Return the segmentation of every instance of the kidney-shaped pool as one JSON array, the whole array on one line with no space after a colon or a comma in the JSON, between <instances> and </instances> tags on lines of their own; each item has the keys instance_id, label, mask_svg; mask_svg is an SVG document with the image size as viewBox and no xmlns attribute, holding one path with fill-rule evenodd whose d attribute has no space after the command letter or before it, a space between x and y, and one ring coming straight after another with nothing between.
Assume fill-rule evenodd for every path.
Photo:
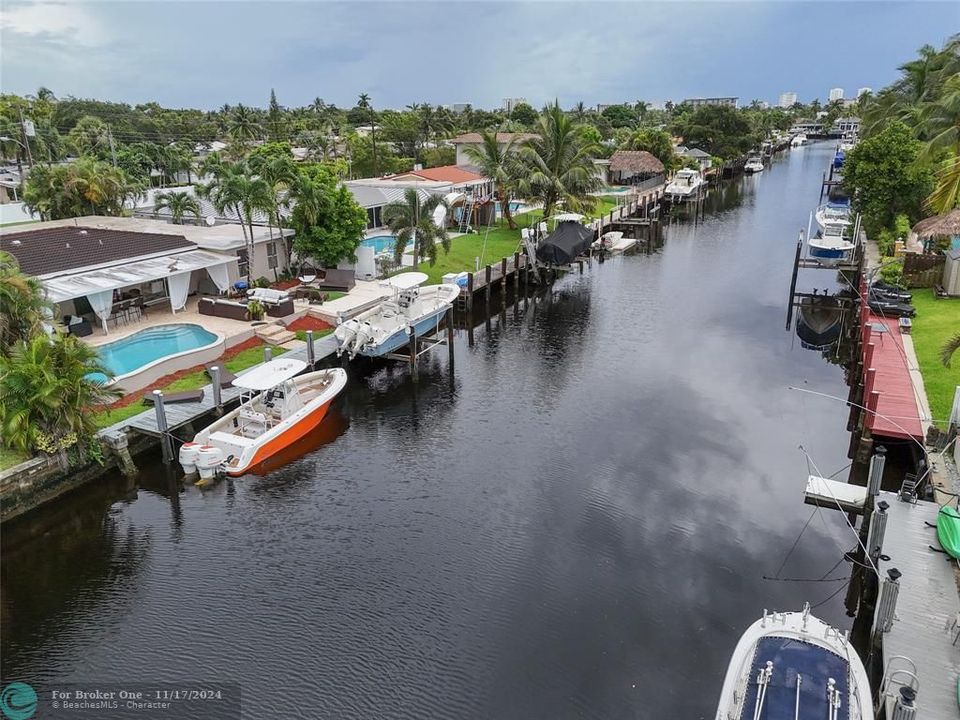
<instances>
[{"instance_id":1,"label":"kidney-shaped pool","mask_svg":"<svg viewBox=\"0 0 960 720\"><path fill-rule=\"evenodd\" d=\"M169 324L142 330L122 339L98 347L97 350L103 363L115 379L121 379L165 360L175 357L185 357L194 351L215 347L223 342L217 335L196 324ZM93 373L91 377L107 383L108 378L99 373ZM184 368L170 368L171 371Z\"/></svg>"}]
</instances>

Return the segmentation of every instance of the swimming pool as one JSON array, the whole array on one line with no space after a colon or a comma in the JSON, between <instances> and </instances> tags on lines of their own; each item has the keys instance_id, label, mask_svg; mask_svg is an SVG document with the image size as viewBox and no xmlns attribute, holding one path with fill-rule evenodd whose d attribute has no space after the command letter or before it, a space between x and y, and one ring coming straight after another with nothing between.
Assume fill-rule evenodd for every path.
<instances>
[{"instance_id":1,"label":"swimming pool","mask_svg":"<svg viewBox=\"0 0 960 720\"><path fill-rule=\"evenodd\" d=\"M361 246L374 248L375 255L386 252L393 252L395 245L395 237L391 235L381 235L366 238L360 242Z\"/></svg>"},{"instance_id":2,"label":"swimming pool","mask_svg":"<svg viewBox=\"0 0 960 720\"><path fill-rule=\"evenodd\" d=\"M169 324L139 331L125 338L98 347L97 351L103 363L115 379L126 377L164 360L189 354L195 351L222 343L219 336L196 324ZM92 373L87 377L100 382L106 382L110 379L101 373Z\"/></svg>"},{"instance_id":3,"label":"swimming pool","mask_svg":"<svg viewBox=\"0 0 960 720\"><path fill-rule=\"evenodd\" d=\"M603 195L607 195L628 193L632 189L629 187L625 187L621 186L617 187L611 186L606 186L596 193L594 194Z\"/></svg>"}]
</instances>

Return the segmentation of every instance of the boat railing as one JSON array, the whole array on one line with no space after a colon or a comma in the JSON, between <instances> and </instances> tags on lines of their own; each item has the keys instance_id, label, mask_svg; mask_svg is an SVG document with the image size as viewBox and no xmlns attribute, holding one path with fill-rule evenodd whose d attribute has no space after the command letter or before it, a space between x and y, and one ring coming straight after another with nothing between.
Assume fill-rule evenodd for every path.
<instances>
[{"instance_id":1,"label":"boat railing","mask_svg":"<svg viewBox=\"0 0 960 720\"><path fill-rule=\"evenodd\" d=\"M875 710L878 714L887 699L894 699L902 687L910 687L915 694L919 693L920 682L916 674L916 665L909 657L898 655L894 655L889 658L885 666L880 688L877 697Z\"/></svg>"}]
</instances>

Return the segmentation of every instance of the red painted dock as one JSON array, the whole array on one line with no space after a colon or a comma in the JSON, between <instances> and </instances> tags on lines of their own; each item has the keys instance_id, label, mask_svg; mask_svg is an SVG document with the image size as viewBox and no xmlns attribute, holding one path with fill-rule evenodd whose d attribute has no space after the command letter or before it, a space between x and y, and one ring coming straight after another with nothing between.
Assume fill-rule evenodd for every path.
<instances>
[{"instance_id":1,"label":"red painted dock","mask_svg":"<svg viewBox=\"0 0 960 720\"><path fill-rule=\"evenodd\" d=\"M924 439L919 408L912 381L898 319L879 316L867 311L863 325L864 404L871 412L867 413L865 424L873 436L907 439L912 438L922 443Z\"/></svg>"}]
</instances>

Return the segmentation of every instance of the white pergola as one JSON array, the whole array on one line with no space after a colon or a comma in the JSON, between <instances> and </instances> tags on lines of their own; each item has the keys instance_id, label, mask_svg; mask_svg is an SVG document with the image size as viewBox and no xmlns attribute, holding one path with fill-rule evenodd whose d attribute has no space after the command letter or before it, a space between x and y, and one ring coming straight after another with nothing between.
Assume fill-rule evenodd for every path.
<instances>
[{"instance_id":1,"label":"white pergola","mask_svg":"<svg viewBox=\"0 0 960 720\"><path fill-rule=\"evenodd\" d=\"M172 312L184 309L189 288L191 273L195 270L205 269L219 290L226 291L229 285L228 264L236 261L236 257L199 249L195 249L105 266L88 267L53 276L39 278L45 288L50 301L57 303L82 297L86 297L94 311L101 320L106 332L106 321L110 314L113 303L113 291L128 287L164 279L167 283Z\"/></svg>"}]
</instances>

